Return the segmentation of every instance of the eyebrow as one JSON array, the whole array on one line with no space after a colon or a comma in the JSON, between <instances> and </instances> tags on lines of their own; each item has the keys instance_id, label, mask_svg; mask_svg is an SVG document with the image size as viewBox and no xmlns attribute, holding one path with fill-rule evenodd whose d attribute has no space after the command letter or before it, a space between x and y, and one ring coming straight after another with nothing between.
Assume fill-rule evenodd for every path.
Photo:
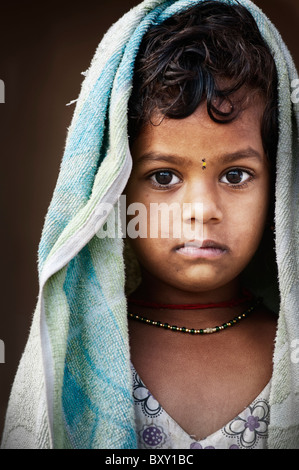
<instances>
[{"instance_id":1,"label":"eyebrow","mask_svg":"<svg viewBox=\"0 0 299 470\"><path fill-rule=\"evenodd\" d=\"M256 150L250 147L246 149L239 150L237 151L232 153L228 153L223 155L220 157L223 162L228 163L232 162L239 159L244 159L253 158L257 159L261 161L262 159L262 155Z\"/></svg>"},{"instance_id":2,"label":"eyebrow","mask_svg":"<svg viewBox=\"0 0 299 470\"><path fill-rule=\"evenodd\" d=\"M148 161L149 162L161 161L162 162L171 163L175 165L181 165L182 163L186 164L191 163L191 160L187 157L180 156L167 154L163 154L158 152L150 152L145 154L144 154L138 158L137 159L136 164L140 165L141 164Z\"/></svg>"},{"instance_id":3,"label":"eyebrow","mask_svg":"<svg viewBox=\"0 0 299 470\"><path fill-rule=\"evenodd\" d=\"M188 165L192 161L187 157L181 156L161 153L153 151L144 154L137 158L136 164L140 165L142 163L147 161L152 162L158 161L169 163L176 165L182 165L180 164ZM239 150L235 152L231 153L227 153L219 156L219 160L223 163L231 163L237 160L244 159L253 158L257 159L261 161L262 157L260 153L256 150L250 147Z\"/></svg>"}]
</instances>

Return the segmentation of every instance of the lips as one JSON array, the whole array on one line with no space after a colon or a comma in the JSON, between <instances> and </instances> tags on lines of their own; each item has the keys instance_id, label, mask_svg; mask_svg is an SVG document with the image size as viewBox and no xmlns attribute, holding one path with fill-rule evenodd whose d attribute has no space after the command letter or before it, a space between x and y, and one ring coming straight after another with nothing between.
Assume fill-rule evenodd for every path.
<instances>
[{"instance_id":1,"label":"lips","mask_svg":"<svg viewBox=\"0 0 299 470\"><path fill-rule=\"evenodd\" d=\"M195 240L193 241L189 241L182 244L176 247L175 249L178 254L193 258L204 258L208 259L220 257L229 251L229 248L225 245L219 243L213 240L207 240L201 241Z\"/></svg>"}]
</instances>

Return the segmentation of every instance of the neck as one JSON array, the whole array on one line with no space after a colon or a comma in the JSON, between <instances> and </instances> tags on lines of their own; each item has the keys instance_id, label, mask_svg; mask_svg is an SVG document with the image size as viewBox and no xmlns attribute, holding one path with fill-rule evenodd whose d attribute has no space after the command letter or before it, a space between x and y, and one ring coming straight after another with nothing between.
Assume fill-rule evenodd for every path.
<instances>
[{"instance_id":1,"label":"neck","mask_svg":"<svg viewBox=\"0 0 299 470\"><path fill-rule=\"evenodd\" d=\"M142 272L142 281L140 285L133 295L134 299L160 304L174 304L178 305L189 304L211 304L230 301L230 300L242 297L242 287L239 279L235 279L223 286L217 288L206 290L202 289L192 290L184 290L177 287L169 285L154 277L149 272Z\"/></svg>"}]
</instances>

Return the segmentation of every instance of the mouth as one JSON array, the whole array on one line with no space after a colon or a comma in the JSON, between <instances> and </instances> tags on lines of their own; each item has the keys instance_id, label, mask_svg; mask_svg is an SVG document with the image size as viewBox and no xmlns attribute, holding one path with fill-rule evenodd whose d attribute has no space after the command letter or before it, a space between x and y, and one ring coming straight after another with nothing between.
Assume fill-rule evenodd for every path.
<instances>
[{"instance_id":1,"label":"mouth","mask_svg":"<svg viewBox=\"0 0 299 470\"><path fill-rule=\"evenodd\" d=\"M224 245L212 240L206 240L202 241L196 240L192 240L194 241L189 241L176 247L175 250L178 254L191 258L196 258L209 259L218 258L222 256L228 252L229 248L225 245Z\"/></svg>"}]
</instances>

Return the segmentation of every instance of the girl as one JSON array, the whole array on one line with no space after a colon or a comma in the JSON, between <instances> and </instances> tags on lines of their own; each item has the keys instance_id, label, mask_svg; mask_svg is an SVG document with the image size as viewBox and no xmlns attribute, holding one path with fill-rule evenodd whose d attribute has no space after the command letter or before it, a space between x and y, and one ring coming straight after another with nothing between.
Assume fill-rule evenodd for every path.
<instances>
[{"instance_id":1,"label":"girl","mask_svg":"<svg viewBox=\"0 0 299 470\"><path fill-rule=\"evenodd\" d=\"M39 253L40 295L28 343L13 386L2 447L65 448L299 448L298 386L299 376L293 348L299 335L296 303L298 295L297 213L295 207L298 174L297 107L292 101L292 84L297 76L292 61L275 28L251 2L174 0L147 0L123 17L104 37L85 80L72 121L57 187L48 213ZM132 222L131 204L145 209L145 227L160 226L151 211L151 204L178 205L182 232L143 237L128 234L125 250L122 239L109 236L109 230L120 224L113 211L104 218L101 203L116 205L121 193L126 195L128 223ZM106 238L96 234L106 219L108 230ZM189 235L198 222L201 228L195 237ZM201 214L196 209L196 202L202 206Z\"/></svg>"},{"instance_id":2,"label":"girl","mask_svg":"<svg viewBox=\"0 0 299 470\"><path fill-rule=\"evenodd\" d=\"M129 301L131 357L135 372L135 396L139 445L150 448L153 444L169 447L212 446L227 448L233 444L240 447L259 447L265 444L268 419L268 389L260 395L271 379L273 350L277 316L252 298L236 306L234 300L242 297L242 273L256 252L264 232L269 236L273 219L270 205L271 175L275 161L277 136L276 113L276 78L274 62L252 18L245 9L206 1L172 17L161 25L154 27L144 37L135 66L135 77L129 107L130 144L133 161L133 169L125 191L128 204L139 202L147 208L148 226L159 224L152 216L151 204L180 204L201 202L203 206L201 239L195 240L185 236L152 238L148 229L146 238L134 237L131 244L141 266L141 282ZM197 334L178 334L177 324L200 334L216 325L228 325L228 321L255 307L249 319L231 329L219 329L216 334L198 338ZM194 224L200 215L194 210L182 215L182 227ZM149 392L153 395L156 406L145 409L144 400ZM171 304L171 308L156 308L153 304ZM258 264L261 270L266 260L259 257ZM252 428L248 424L252 415L256 421ZM160 328L149 328L155 323L160 321ZM175 326L165 331L164 323ZM141 317L151 318L151 322L141 321ZM261 414L254 412L256 402ZM233 300L233 308L224 302ZM156 439L150 438L150 429Z\"/></svg>"}]
</instances>

